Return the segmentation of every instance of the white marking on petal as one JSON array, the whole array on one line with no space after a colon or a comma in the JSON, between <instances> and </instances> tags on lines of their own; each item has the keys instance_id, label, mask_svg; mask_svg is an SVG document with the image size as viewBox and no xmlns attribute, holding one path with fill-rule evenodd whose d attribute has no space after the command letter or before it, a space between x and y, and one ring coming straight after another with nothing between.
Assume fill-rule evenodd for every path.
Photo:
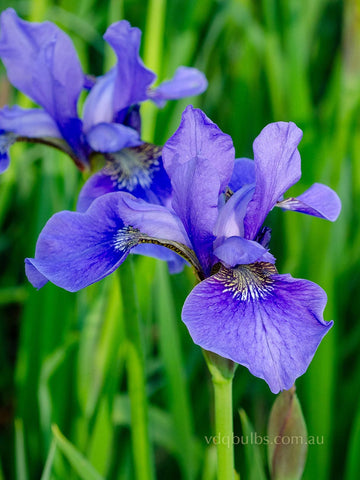
<instances>
[{"instance_id":1,"label":"white marking on petal","mask_svg":"<svg viewBox=\"0 0 360 480\"><path fill-rule=\"evenodd\" d=\"M261 262L245 265L240 265L231 269L225 268L223 265L215 277L224 285L223 292L230 292L234 299L242 301L257 301L266 298L273 290L274 280L272 279L272 275L278 272L273 264Z\"/></svg>"},{"instance_id":2,"label":"white marking on petal","mask_svg":"<svg viewBox=\"0 0 360 480\"><path fill-rule=\"evenodd\" d=\"M0 154L5 154L8 150L15 142L17 138L17 134L10 132L6 132L1 134L0 135Z\"/></svg>"},{"instance_id":3,"label":"white marking on petal","mask_svg":"<svg viewBox=\"0 0 360 480\"><path fill-rule=\"evenodd\" d=\"M113 244L115 250L126 251L130 249L138 244L141 237L141 234L139 230L134 228L130 226L126 226L120 229L119 229L115 237Z\"/></svg>"},{"instance_id":4,"label":"white marking on petal","mask_svg":"<svg viewBox=\"0 0 360 480\"><path fill-rule=\"evenodd\" d=\"M145 143L137 147L125 148L115 154L108 154L107 156L110 160L104 170L104 173L110 177L114 187L120 190L126 189L131 192L138 186L144 189L149 189L153 180L154 173L160 169L160 163L159 158L161 154L161 147Z\"/></svg>"}]
</instances>

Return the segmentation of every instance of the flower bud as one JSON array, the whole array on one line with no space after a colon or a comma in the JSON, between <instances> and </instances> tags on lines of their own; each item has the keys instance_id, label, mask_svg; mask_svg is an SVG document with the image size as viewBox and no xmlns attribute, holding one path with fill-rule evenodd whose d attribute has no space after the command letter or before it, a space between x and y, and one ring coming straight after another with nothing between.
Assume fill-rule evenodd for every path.
<instances>
[{"instance_id":1,"label":"flower bud","mask_svg":"<svg viewBox=\"0 0 360 480\"><path fill-rule=\"evenodd\" d=\"M268 462L272 480L297 480L301 479L305 464L307 451L307 430L299 401L295 393L295 385L290 390L281 392L276 399L271 411L268 426L268 434L269 438L268 451Z\"/></svg>"}]
</instances>

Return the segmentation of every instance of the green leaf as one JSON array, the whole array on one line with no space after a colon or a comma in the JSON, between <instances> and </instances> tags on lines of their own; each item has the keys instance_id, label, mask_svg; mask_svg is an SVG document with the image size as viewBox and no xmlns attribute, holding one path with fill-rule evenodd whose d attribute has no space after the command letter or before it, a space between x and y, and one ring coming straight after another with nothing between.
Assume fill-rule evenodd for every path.
<instances>
[{"instance_id":1,"label":"green leaf","mask_svg":"<svg viewBox=\"0 0 360 480\"><path fill-rule=\"evenodd\" d=\"M155 311L159 329L159 342L161 355L164 365L164 371L166 382L165 391L167 395L168 405L171 412L174 426L174 431L177 448L176 454L182 470L183 478L188 479L194 478L197 469L196 460L196 452L193 433L193 426L188 387L184 370L184 364L180 340L180 313L176 313L174 302L174 295L171 287L167 265L163 262L158 262L157 267L154 294Z\"/></svg>"},{"instance_id":2,"label":"green leaf","mask_svg":"<svg viewBox=\"0 0 360 480\"><path fill-rule=\"evenodd\" d=\"M58 425L52 425L52 431L54 436L58 447L82 480L104 480L102 476L97 472L84 456L84 455L77 450L62 434L57 426Z\"/></svg>"},{"instance_id":3,"label":"green leaf","mask_svg":"<svg viewBox=\"0 0 360 480\"><path fill-rule=\"evenodd\" d=\"M360 454L359 456L360 448L360 408L359 408L354 422L349 443L347 458L346 467L346 473L345 480L354 480L358 479L359 475L360 467Z\"/></svg>"},{"instance_id":4,"label":"green leaf","mask_svg":"<svg viewBox=\"0 0 360 480\"><path fill-rule=\"evenodd\" d=\"M216 445L213 444L208 446L205 452L204 463L202 474L202 480L216 480L217 474L217 456Z\"/></svg>"},{"instance_id":5,"label":"green leaf","mask_svg":"<svg viewBox=\"0 0 360 480\"><path fill-rule=\"evenodd\" d=\"M178 449L176 432L174 428L172 418L168 413L157 407L149 405L149 429L153 442L162 447L172 454L176 453ZM131 409L129 395L117 395L114 403L113 414L113 422L117 425L131 427Z\"/></svg>"},{"instance_id":6,"label":"green leaf","mask_svg":"<svg viewBox=\"0 0 360 480\"><path fill-rule=\"evenodd\" d=\"M248 441L244 441L242 447L244 450L245 455L246 473L246 478L249 480L266 480L263 460L260 449L260 446L255 443L252 443ZM244 410L240 409L239 413L242 427L243 437L247 439L252 438L255 432L253 427L248 418Z\"/></svg>"},{"instance_id":7,"label":"green leaf","mask_svg":"<svg viewBox=\"0 0 360 480\"><path fill-rule=\"evenodd\" d=\"M25 450L24 439L23 423L21 419L15 419L15 442L16 464L15 463L16 471L16 478L19 480L28 480L28 479Z\"/></svg>"},{"instance_id":8,"label":"green leaf","mask_svg":"<svg viewBox=\"0 0 360 480\"><path fill-rule=\"evenodd\" d=\"M56 443L55 439L53 439L49 451L44 468L42 475L40 480L51 480L51 472L55 456L56 448Z\"/></svg>"}]
</instances>

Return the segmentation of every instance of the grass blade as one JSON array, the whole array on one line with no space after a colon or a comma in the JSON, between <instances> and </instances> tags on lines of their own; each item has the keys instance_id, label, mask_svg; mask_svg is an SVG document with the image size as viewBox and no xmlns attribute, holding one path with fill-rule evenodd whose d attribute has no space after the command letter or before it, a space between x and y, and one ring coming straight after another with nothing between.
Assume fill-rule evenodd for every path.
<instances>
[{"instance_id":1,"label":"grass blade","mask_svg":"<svg viewBox=\"0 0 360 480\"><path fill-rule=\"evenodd\" d=\"M15 456L16 478L19 480L28 480L28 476L27 469L25 447L24 440L24 436L23 423L21 419L15 419L15 452L16 458Z\"/></svg>"},{"instance_id":2,"label":"grass blade","mask_svg":"<svg viewBox=\"0 0 360 480\"><path fill-rule=\"evenodd\" d=\"M245 441L243 447L245 455L246 475L245 479L252 480L266 480L266 476L264 468L264 464L261 453L259 445ZM243 435L247 440L254 435L254 429L249 420L244 410L242 408L239 412L242 427Z\"/></svg>"},{"instance_id":3,"label":"grass blade","mask_svg":"<svg viewBox=\"0 0 360 480\"><path fill-rule=\"evenodd\" d=\"M156 303L155 308L159 327L161 355L164 363L169 407L171 409L178 445L177 455L183 472L184 478L189 479L194 478L196 468L195 465L194 449L192 432L193 428L188 389L184 372L180 341L179 335L180 319L176 314L173 301L171 287L167 270L167 264L163 262L158 262L154 293Z\"/></svg>"},{"instance_id":4,"label":"grass blade","mask_svg":"<svg viewBox=\"0 0 360 480\"><path fill-rule=\"evenodd\" d=\"M58 447L82 480L104 480L103 478L86 459L83 454L78 451L62 434L57 426L53 424L52 431L54 436Z\"/></svg>"},{"instance_id":5,"label":"grass blade","mask_svg":"<svg viewBox=\"0 0 360 480\"><path fill-rule=\"evenodd\" d=\"M56 442L54 438L51 444L42 475L40 480L51 480L51 472L55 456L56 450Z\"/></svg>"}]
</instances>

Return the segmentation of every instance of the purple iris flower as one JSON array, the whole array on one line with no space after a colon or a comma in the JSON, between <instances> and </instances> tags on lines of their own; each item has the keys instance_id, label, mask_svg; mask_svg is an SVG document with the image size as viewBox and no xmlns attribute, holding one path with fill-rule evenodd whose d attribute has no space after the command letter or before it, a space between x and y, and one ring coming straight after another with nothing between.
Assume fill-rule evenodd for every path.
<instances>
[{"instance_id":1,"label":"purple iris flower","mask_svg":"<svg viewBox=\"0 0 360 480\"><path fill-rule=\"evenodd\" d=\"M54 215L45 226L38 239L35 258L26 260L26 272L31 284L40 289L48 280L69 291L76 291L109 275L125 260L130 251L146 245L178 253L194 268L199 281L186 299L181 315L195 343L206 349L245 366L256 376L265 379L274 393L292 386L296 378L305 372L322 338L333 324L323 320L323 312L326 302L326 293L315 283L278 273L268 247L271 232L262 225L269 211L275 206L334 221L340 212L341 204L335 192L325 185L315 184L297 198L282 199L286 190L300 179L300 156L297 147L303 132L293 123L279 122L267 125L254 142L254 160L235 159L232 139L225 134L201 111L189 106L184 112L180 126L163 148L164 165L171 182L173 192L171 208L146 202L125 192L111 193L96 199L85 213L64 211Z\"/></svg>"},{"instance_id":2,"label":"purple iris flower","mask_svg":"<svg viewBox=\"0 0 360 480\"><path fill-rule=\"evenodd\" d=\"M86 151L83 144L82 135L82 123L77 114L77 102L84 85L85 78L76 52L70 38L55 25L49 22L39 23L32 23L21 20L13 9L7 9L0 15L0 57L5 65L10 82L18 89L42 107L41 109L23 109L16 106L11 108L6 107L0 111L0 130L3 134L2 138L0 171L4 171L9 162L7 154L6 143L3 139L10 133L17 139L27 138L34 141L44 138L51 143L59 144L76 162L81 167L86 164Z\"/></svg>"},{"instance_id":3,"label":"purple iris flower","mask_svg":"<svg viewBox=\"0 0 360 480\"><path fill-rule=\"evenodd\" d=\"M165 202L171 191L170 181L162 165L161 148L143 142L140 137L140 103L149 99L161 107L166 101L199 94L207 88L206 77L195 68L179 67L172 80L168 80L153 88L156 75L145 67L139 55L141 31L124 20L113 24L107 30L104 37L116 53L117 63L110 71L100 78L92 80L83 73L77 54L69 37L52 22L30 23L19 18L13 9L7 9L0 16L0 56L6 68L9 79L13 85L37 103L42 108L24 109L17 106L3 108L0 112L0 172L5 171L9 164L8 148L16 141L42 142L62 150L72 158L81 170L89 168L92 156L100 153L107 161L105 168L91 177L84 187L79 197L78 210L86 210L96 196L113 191L126 190L149 201ZM90 90L84 104L82 119L78 114L78 100L83 89Z\"/></svg>"}]
</instances>

